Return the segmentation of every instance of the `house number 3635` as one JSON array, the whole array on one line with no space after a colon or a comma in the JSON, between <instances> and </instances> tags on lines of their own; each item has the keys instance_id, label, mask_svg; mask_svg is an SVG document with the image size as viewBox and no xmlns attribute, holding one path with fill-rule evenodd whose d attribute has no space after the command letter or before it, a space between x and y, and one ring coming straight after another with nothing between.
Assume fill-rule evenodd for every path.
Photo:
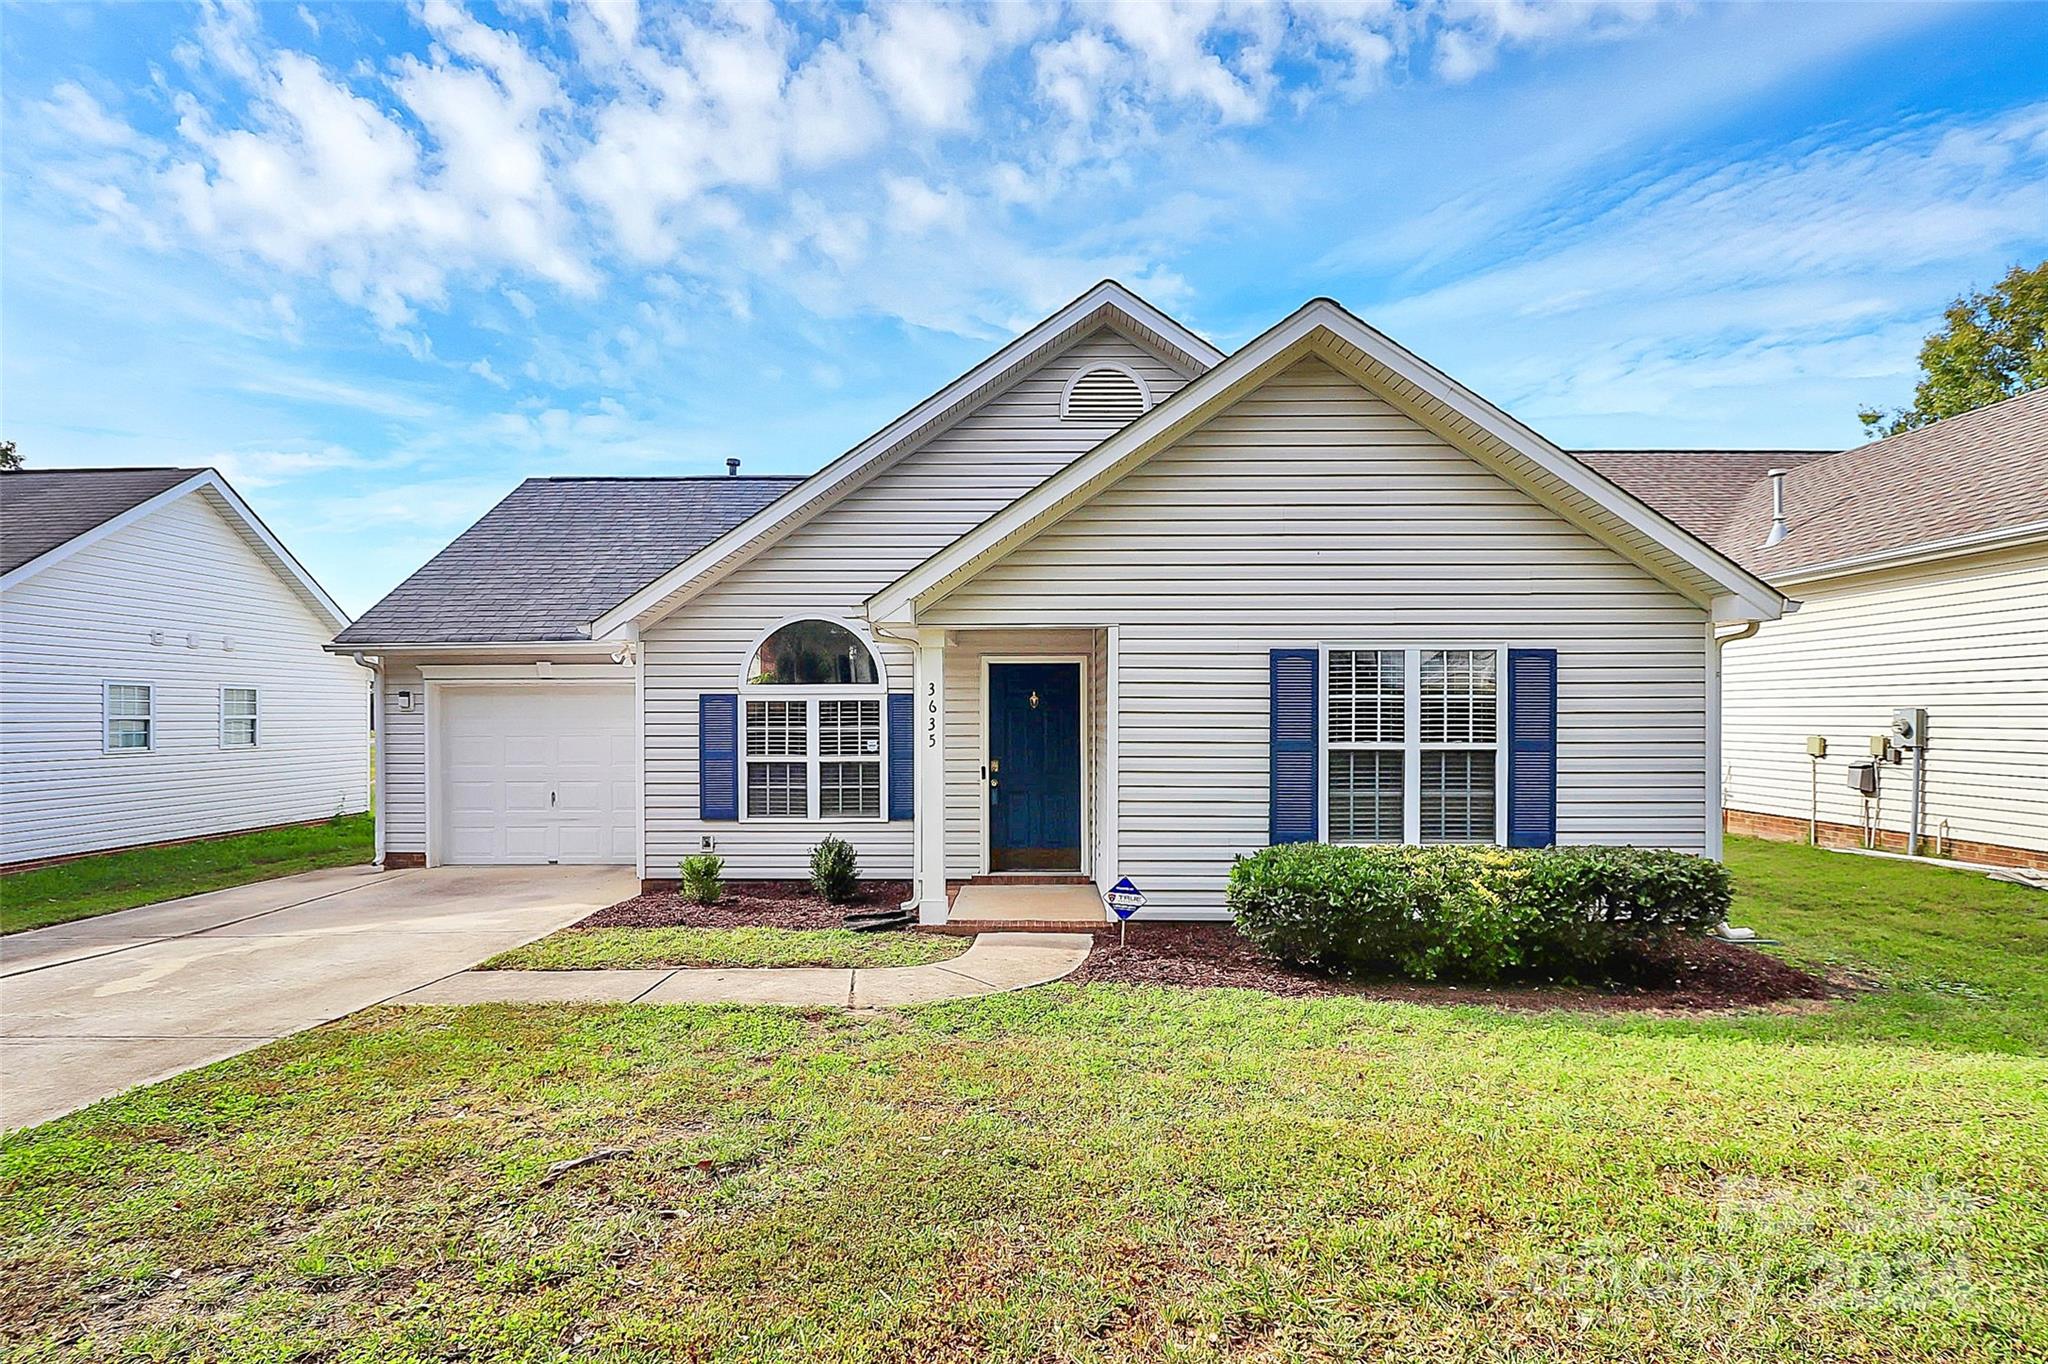
<instances>
[{"instance_id":1,"label":"house number 3635","mask_svg":"<svg viewBox=\"0 0 2048 1364\"><path fill-rule=\"evenodd\" d=\"M939 705L936 682L928 682L926 690L926 702L927 720L926 727L928 748L935 746L937 741Z\"/></svg>"}]
</instances>

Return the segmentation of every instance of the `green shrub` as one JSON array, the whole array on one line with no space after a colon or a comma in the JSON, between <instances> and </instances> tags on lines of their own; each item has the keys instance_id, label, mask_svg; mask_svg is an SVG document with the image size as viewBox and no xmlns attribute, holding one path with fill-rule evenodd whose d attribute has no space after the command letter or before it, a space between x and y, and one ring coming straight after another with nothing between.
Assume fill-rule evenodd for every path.
<instances>
[{"instance_id":1,"label":"green shrub","mask_svg":"<svg viewBox=\"0 0 2048 1364\"><path fill-rule=\"evenodd\" d=\"M851 844L835 836L829 836L813 848L810 858L811 883L814 889L831 904L844 904L851 900L858 889L859 871L857 855Z\"/></svg>"},{"instance_id":2,"label":"green shrub","mask_svg":"<svg viewBox=\"0 0 2048 1364\"><path fill-rule=\"evenodd\" d=\"M712 853L700 853L683 859L680 865L681 890L684 896L696 904L709 906L718 902L724 890L722 857Z\"/></svg>"},{"instance_id":3,"label":"green shrub","mask_svg":"<svg viewBox=\"0 0 2048 1364\"><path fill-rule=\"evenodd\" d=\"M1601 966L1635 934L1700 930L1726 919L1732 888L1726 868L1709 859L1665 851L1628 848L1501 849L1481 846L1367 847L1297 844L1275 847L1239 860L1231 871L1227 898L1242 934L1279 960L1336 973L1393 972L1423 980L1452 976L1486 980L1512 973L1572 974Z\"/></svg>"}]
</instances>

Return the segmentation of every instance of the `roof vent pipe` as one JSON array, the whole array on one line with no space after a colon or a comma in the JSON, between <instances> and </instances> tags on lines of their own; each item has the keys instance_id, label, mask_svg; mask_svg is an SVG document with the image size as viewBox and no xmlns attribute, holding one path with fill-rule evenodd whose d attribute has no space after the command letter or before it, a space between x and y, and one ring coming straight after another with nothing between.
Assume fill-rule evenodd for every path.
<instances>
[{"instance_id":1,"label":"roof vent pipe","mask_svg":"<svg viewBox=\"0 0 2048 1364\"><path fill-rule=\"evenodd\" d=\"M736 476L738 472L741 462L739 458L733 457L728 457L725 461L728 476Z\"/></svg>"},{"instance_id":2,"label":"roof vent pipe","mask_svg":"<svg viewBox=\"0 0 2048 1364\"><path fill-rule=\"evenodd\" d=\"M1786 514L1784 496L1784 480L1789 470L1784 468L1775 468L1767 471L1772 487L1772 522L1762 547L1772 547L1784 540L1789 533L1789 522Z\"/></svg>"}]
</instances>

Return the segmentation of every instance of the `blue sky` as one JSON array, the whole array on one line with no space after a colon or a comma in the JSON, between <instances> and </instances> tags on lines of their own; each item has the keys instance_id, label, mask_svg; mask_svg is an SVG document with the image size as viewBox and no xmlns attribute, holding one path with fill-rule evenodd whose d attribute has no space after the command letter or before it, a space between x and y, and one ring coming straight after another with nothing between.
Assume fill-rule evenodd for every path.
<instances>
[{"instance_id":1,"label":"blue sky","mask_svg":"<svg viewBox=\"0 0 2048 1364\"><path fill-rule=\"evenodd\" d=\"M1117 276L1228 349L1325 293L1567 446L1842 446L1857 440L1856 407L1907 399L1918 344L1948 298L2048 249L2048 6L1476 4L765 7L426 4L8 5L0 29L5 218L0 230L0 422L33 464L210 464L220 466L346 607L359 612L526 475L656 473L811 471L1099 277Z\"/></svg>"}]
</instances>

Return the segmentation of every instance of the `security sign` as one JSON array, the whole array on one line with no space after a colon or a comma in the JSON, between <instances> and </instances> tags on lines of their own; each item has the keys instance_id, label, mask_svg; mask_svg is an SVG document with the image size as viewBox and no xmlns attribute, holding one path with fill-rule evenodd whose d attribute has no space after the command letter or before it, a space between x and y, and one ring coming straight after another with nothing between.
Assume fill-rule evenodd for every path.
<instances>
[{"instance_id":1,"label":"security sign","mask_svg":"<svg viewBox=\"0 0 2048 1364\"><path fill-rule=\"evenodd\" d=\"M1145 905L1146 898L1129 878L1125 877L1119 880L1104 896L1106 904L1121 920L1126 920Z\"/></svg>"}]
</instances>

